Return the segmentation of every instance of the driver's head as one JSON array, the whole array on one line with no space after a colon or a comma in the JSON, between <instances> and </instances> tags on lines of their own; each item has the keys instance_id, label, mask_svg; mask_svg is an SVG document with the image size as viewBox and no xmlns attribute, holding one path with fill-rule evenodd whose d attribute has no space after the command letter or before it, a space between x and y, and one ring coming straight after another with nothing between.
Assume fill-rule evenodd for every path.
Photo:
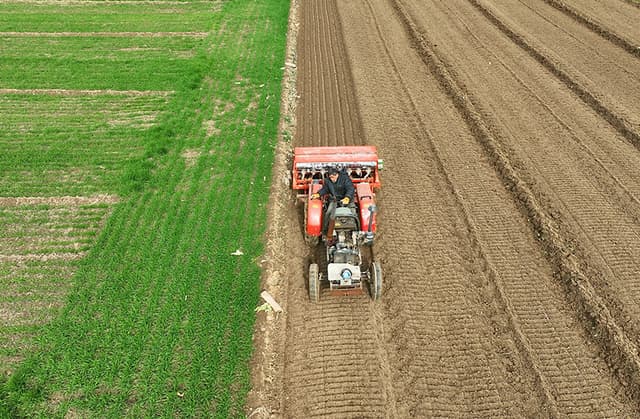
<instances>
[{"instance_id":1,"label":"driver's head","mask_svg":"<svg viewBox=\"0 0 640 419\"><path fill-rule=\"evenodd\" d=\"M328 176L331 181L335 183L337 180L339 176L339 171L335 168L330 168L328 171Z\"/></svg>"}]
</instances>

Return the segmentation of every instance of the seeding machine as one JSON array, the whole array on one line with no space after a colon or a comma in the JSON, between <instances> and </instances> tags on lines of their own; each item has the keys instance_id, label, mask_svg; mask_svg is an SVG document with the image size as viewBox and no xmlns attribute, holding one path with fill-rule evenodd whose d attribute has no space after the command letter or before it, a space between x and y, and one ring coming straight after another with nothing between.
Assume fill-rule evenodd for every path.
<instances>
[{"instance_id":1,"label":"seeding machine","mask_svg":"<svg viewBox=\"0 0 640 419\"><path fill-rule=\"evenodd\" d=\"M318 263L310 263L308 281L310 298L314 303L319 301L322 287L328 287L331 294L343 295L362 294L364 290L364 284L368 284L369 292L373 300L380 299L382 288L382 271L379 263L373 260L371 249L376 234L376 218L375 191L381 187L379 173L382 168L382 161L378 159L377 149L372 146L341 146L337 147L295 147L292 174L292 187L298 194L298 198L304 202L305 238L308 244L314 247L322 243L326 249L326 269L321 269ZM335 212L335 223L331 237L323 236L323 228L326 224L324 219L330 198L326 196L322 199L313 199L316 194L328 180L328 172L333 168L349 175L355 190L353 201L343 206L338 200ZM364 251L371 256L363 257Z\"/></svg>"}]
</instances>

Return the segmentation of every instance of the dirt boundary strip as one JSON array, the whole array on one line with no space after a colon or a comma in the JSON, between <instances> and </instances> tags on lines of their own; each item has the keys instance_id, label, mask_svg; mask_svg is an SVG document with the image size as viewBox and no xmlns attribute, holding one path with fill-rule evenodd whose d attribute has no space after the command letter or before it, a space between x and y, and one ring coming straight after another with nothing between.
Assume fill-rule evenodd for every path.
<instances>
[{"instance_id":1,"label":"dirt boundary strip","mask_svg":"<svg viewBox=\"0 0 640 419\"><path fill-rule=\"evenodd\" d=\"M207 32L0 32L0 37L152 37L183 37L204 38L210 34Z\"/></svg>"},{"instance_id":2,"label":"dirt boundary strip","mask_svg":"<svg viewBox=\"0 0 640 419\"><path fill-rule=\"evenodd\" d=\"M272 182L268 207L265 253L261 284L262 288L270 293L285 311L278 313L271 311L258 314L255 322L253 339L254 351L251 361L251 387L245 406L246 418L263 419L283 416L285 406L284 387L284 362L287 324L288 292L286 273L286 267L289 262L277 249L287 248L287 238L282 232L289 221L287 208L291 203L290 177L289 170L293 153L291 143L296 131L297 87L297 40L299 24L298 19L299 0L291 0L289 13L286 50L281 98L279 130L272 173Z\"/></svg>"},{"instance_id":3,"label":"dirt boundary strip","mask_svg":"<svg viewBox=\"0 0 640 419\"><path fill-rule=\"evenodd\" d=\"M83 258L86 254L86 252L79 252L77 253L57 253L35 254L27 254L5 255L0 254L0 262L4 263L6 262L13 263L36 262L46 262L54 260L68 261L75 260L79 260Z\"/></svg>"},{"instance_id":4,"label":"dirt boundary strip","mask_svg":"<svg viewBox=\"0 0 640 419\"><path fill-rule=\"evenodd\" d=\"M135 96L169 96L175 92L173 91L147 91L125 90L114 90L110 89L100 90L91 90L51 89L0 89L0 94L7 95L13 94L20 95L28 94L35 95L47 95L70 96L85 96L112 95Z\"/></svg>"},{"instance_id":5,"label":"dirt boundary strip","mask_svg":"<svg viewBox=\"0 0 640 419\"><path fill-rule=\"evenodd\" d=\"M96 195L94 196L67 196L45 197L0 197L0 207L12 207L28 205L89 205L105 203L112 204L119 202L119 197L115 195Z\"/></svg>"},{"instance_id":6,"label":"dirt boundary strip","mask_svg":"<svg viewBox=\"0 0 640 419\"><path fill-rule=\"evenodd\" d=\"M622 48L626 51L635 56L640 58L640 45L636 46L628 40L612 32L578 11L562 2L557 0L544 0L544 2L559 10L570 17L589 28L591 30L605 39Z\"/></svg>"},{"instance_id":7,"label":"dirt boundary strip","mask_svg":"<svg viewBox=\"0 0 640 419\"><path fill-rule=\"evenodd\" d=\"M447 66L427 43L398 0L391 0L404 23L418 53L439 82L467 123L477 141L482 145L506 188L510 191L515 201L529 219L534 234L538 237L551 265L556 268L556 277L563 286L568 298L575 304L576 310L591 338L602 347L607 355L605 359L613 374L627 390L629 395L633 400L640 401L640 359L637 346L628 338L596 291L588 278L582 271L579 258L572 252L571 247L561 233L558 225L543 209L528 186L521 178L490 132L465 90L448 70ZM474 4L476 0L468 0Z\"/></svg>"}]
</instances>

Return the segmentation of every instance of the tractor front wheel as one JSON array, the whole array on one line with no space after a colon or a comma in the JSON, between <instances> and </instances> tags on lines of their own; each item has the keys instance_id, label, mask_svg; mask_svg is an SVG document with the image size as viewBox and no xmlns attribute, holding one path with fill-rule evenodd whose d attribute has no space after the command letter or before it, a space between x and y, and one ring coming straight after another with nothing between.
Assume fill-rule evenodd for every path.
<instances>
[{"instance_id":1,"label":"tractor front wheel","mask_svg":"<svg viewBox=\"0 0 640 419\"><path fill-rule=\"evenodd\" d=\"M319 302L320 296L320 285L319 272L319 268L317 264L314 263L309 266L309 296L311 301L315 303Z\"/></svg>"},{"instance_id":2,"label":"tractor front wheel","mask_svg":"<svg viewBox=\"0 0 640 419\"><path fill-rule=\"evenodd\" d=\"M375 301L381 299L382 287L382 270L380 264L377 262L373 262L371 265L369 274L371 298Z\"/></svg>"}]
</instances>

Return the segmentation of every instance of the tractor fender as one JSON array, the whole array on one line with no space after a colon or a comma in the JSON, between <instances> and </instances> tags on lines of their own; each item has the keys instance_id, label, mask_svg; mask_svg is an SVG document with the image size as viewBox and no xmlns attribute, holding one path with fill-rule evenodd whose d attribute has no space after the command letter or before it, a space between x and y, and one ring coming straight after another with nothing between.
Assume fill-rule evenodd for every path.
<instances>
[{"instance_id":1,"label":"tractor fender","mask_svg":"<svg viewBox=\"0 0 640 419\"><path fill-rule=\"evenodd\" d=\"M313 183L310 187L308 195L306 221L307 219L306 230L307 235L317 237L321 235L322 231L322 221L323 205L321 199L311 199L311 194L316 193L321 189L322 185L318 183Z\"/></svg>"},{"instance_id":2,"label":"tractor fender","mask_svg":"<svg viewBox=\"0 0 640 419\"><path fill-rule=\"evenodd\" d=\"M359 211L361 230L364 231L368 231L370 217L373 216L371 228L371 232L375 233L376 229L376 214L370 211L370 207L375 205L375 196L371 184L364 182L356 184L356 192L359 203Z\"/></svg>"}]
</instances>

